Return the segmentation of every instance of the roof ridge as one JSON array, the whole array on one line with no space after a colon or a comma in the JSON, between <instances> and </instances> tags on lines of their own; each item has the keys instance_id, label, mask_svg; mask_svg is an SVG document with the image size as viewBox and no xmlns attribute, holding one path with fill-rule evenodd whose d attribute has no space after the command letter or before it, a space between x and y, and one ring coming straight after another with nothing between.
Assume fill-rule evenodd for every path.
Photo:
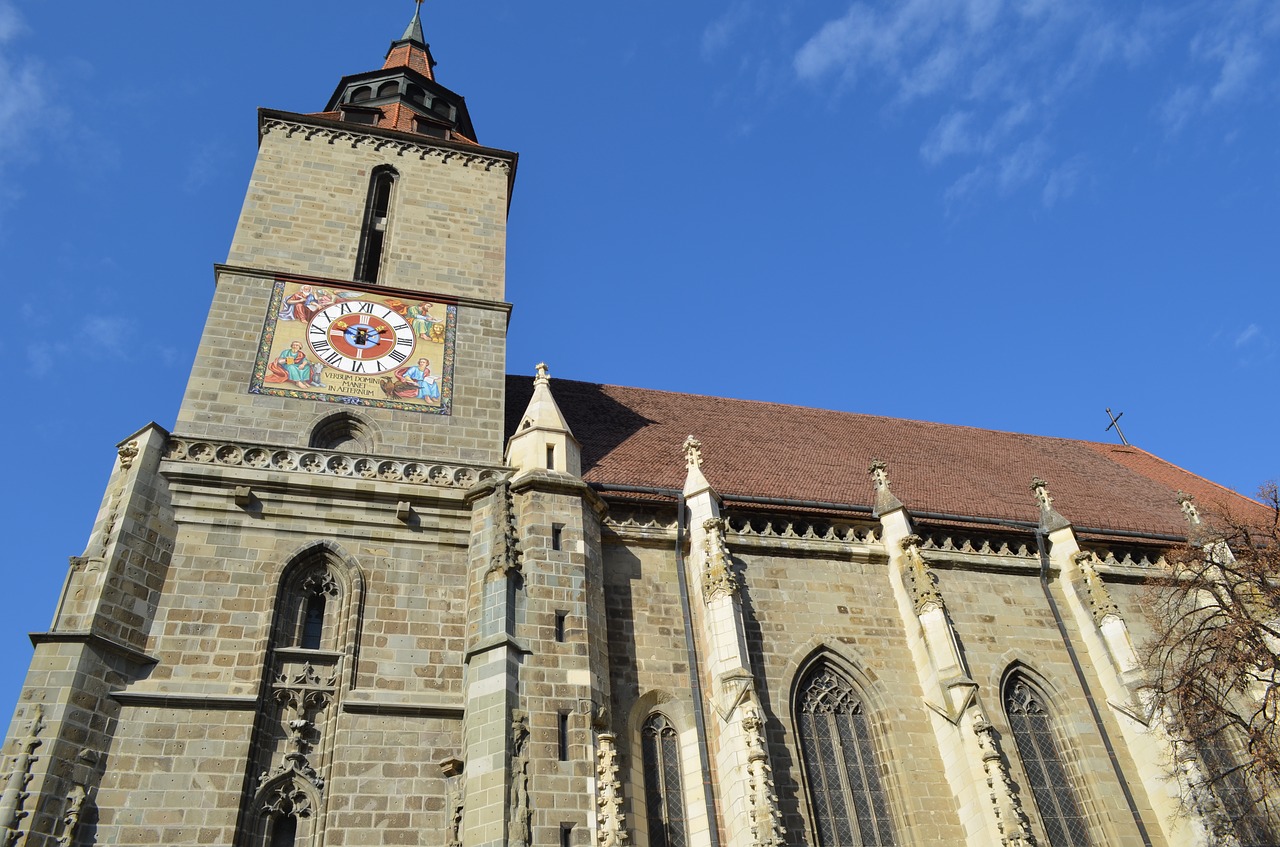
<instances>
[{"instance_id":1,"label":"roof ridge","mask_svg":"<svg viewBox=\"0 0 1280 847\"><path fill-rule=\"evenodd\" d=\"M557 377L557 384L566 382L600 387L639 391L660 394L771 406L891 421L900 421L928 426L962 429L1043 440L1049 440L1107 447L1123 447L1107 442L1100 442L1064 436L1044 435L963 424L927 420L889 415L835 409L791 403L690 392L685 392L608 383L597 383L591 381ZM507 374L508 377L533 380L533 375Z\"/></svg>"},{"instance_id":2,"label":"roof ridge","mask_svg":"<svg viewBox=\"0 0 1280 847\"><path fill-rule=\"evenodd\" d=\"M1200 474L1192 471L1142 448L1131 445L1103 445L1110 447L1125 447L1136 450L1157 461L1184 473L1206 482L1218 489L1236 497L1242 497L1260 505L1265 505L1251 496L1239 492Z\"/></svg>"}]
</instances>

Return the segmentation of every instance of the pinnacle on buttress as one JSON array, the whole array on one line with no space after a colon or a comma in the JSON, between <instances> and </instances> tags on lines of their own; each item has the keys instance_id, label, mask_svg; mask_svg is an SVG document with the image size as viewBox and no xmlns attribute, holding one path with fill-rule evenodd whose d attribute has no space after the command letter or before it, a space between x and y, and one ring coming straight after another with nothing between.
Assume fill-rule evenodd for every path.
<instances>
[{"instance_id":1,"label":"pinnacle on buttress","mask_svg":"<svg viewBox=\"0 0 1280 847\"><path fill-rule=\"evenodd\" d=\"M1071 523L1053 508L1053 498L1049 495L1047 482L1039 477L1034 477L1030 486L1040 506L1040 530L1049 533L1071 527Z\"/></svg>"},{"instance_id":2,"label":"pinnacle on buttress","mask_svg":"<svg viewBox=\"0 0 1280 847\"><path fill-rule=\"evenodd\" d=\"M701 442L692 435L689 435L683 445L682 450L686 463L686 478L683 490L686 497L690 497L694 495L711 489L711 485L707 480L702 470L703 459Z\"/></svg>"},{"instance_id":3,"label":"pinnacle on buttress","mask_svg":"<svg viewBox=\"0 0 1280 847\"><path fill-rule=\"evenodd\" d=\"M1207 536L1207 529L1203 523L1196 503L1193 496L1182 491L1178 491L1176 497L1178 503L1188 524L1188 540L1194 543L1205 543Z\"/></svg>"},{"instance_id":4,"label":"pinnacle on buttress","mask_svg":"<svg viewBox=\"0 0 1280 847\"><path fill-rule=\"evenodd\" d=\"M873 507L873 515L877 518L881 516L903 508L901 501L892 493L890 479L887 472L887 462L877 459L872 461L868 471L872 478L875 489L875 499Z\"/></svg>"},{"instance_id":5,"label":"pinnacle on buttress","mask_svg":"<svg viewBox=\"0 0 1280 847\"><path fill-rule=\"evenodd\" d=\"M544 362L536 366L533 394L520 422L507 447L507 461L520 472L536 469L563 471L576 476L581 476L581 458L580 447L552 394L549 370Z\"/></svg>"}]
</instances>

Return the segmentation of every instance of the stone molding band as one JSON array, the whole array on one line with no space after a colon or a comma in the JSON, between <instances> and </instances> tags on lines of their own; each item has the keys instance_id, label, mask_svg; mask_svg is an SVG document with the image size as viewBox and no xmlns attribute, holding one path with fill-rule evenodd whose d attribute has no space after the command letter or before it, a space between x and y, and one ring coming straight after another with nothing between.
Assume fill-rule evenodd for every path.
<instances>
[{"instance_id":1,"label":"stone molding band","mask_svg":"<svg viewBox=\"0 0 1280 847\"><path fill-rule=\"evenodd\" d=\"M412 461L406 462L309 448L305 449L238 444L230 442L170 437L162 455L163 460L209 465L235 467L418 485L465 490L479 482L499 477L503 473L499 469Z\"/></svg>"}]
</instances>

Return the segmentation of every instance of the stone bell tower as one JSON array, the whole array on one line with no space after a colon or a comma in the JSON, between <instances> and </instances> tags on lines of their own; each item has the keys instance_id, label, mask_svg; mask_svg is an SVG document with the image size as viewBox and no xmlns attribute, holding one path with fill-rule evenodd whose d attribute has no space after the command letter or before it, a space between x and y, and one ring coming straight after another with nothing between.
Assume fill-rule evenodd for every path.
<instances>
[{"instance_id":1,"label":"stone bell tower","mask_svg":"<svg viewBox=\"0 0 1280 847\"><path fill-rule=\"evenodd\" d=\"M439 82L418 11L379 69L344 77L318 114L259 111L259 151L226 263L216 266L209 316L173 432L151 424L123 441L87 549L73 559L50 631L32 636L37 649L3 752L0 842L31 847L130 844L320 847L325 844L585 845L597 827L596 764L608 694L598 550L602 505L581 480L576 445L541 375L527 430L503 456L506 220L517 156L479 145L465 100Z\"/></svg>"}]
</instances>

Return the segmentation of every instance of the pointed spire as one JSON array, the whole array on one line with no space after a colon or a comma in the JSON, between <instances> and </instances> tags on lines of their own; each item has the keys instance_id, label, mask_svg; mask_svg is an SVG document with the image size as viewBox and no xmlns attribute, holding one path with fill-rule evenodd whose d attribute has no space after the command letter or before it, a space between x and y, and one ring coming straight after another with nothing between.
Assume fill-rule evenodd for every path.
<instances>
[{"instance_id":1,"label":"pointed spire","mask_svg":"<svg viewBox=\"0 0 1280 847\"><path fill-rule=\"evenodd\" d=\"M686 460L686 479L683 490L687 498L696 494L712 488L702 470L702 443L692 435L689 435L681 448Z\"/></svg>"},{"instance_id":2,"label":"pointed spire","mask_svg":"<svg viewBox=\"0 0 1280 847\"><path fill-rule=\"evenodd\" d=\"M416 4L414 16L401 38L402 41L412 40L425 45L425 40L421 20L421 8L423 0L415 0Z\"/></svg>"},{"instance_id":3,"label":"pointed spire","mask_svg":"<svg viewBox=\"0 0 1280 847\"><path fill-rule=\"evenodd\" d=\"M421 8L422 0L415 0L416 4L413 17L400 39L392 43L385 60L383 69L400 68L406 67L415 70L434 81L434 68L436 63L425 40L421 18Z\"/></svg>"},{"instance_id":4,"label":"pointed spire","mask_svg":"<svg viewBox=\"0 0 1280 847\"><path fill-rule=\"evenodd\" d=\"M1049 495L1047 482L1038 477L1032 479L1031 488L1040 506L1041 515L1040 520L1040 528L1045 532L1051 533L1063 529L1071 527L1071 523L1053 508L1053 498Z\"/></svg>"},{"instance_id":5,"label":"pointed spire","mask_svg":"<svg viewBox=\"0 0 1280 847\"><path fill-rule=\"evenodd\" d=\"M536 469L555 470L577 476L581 475L581 462L580 447L552 393L549 371L545 362L536 365L536 375L533 381L533 394L515 433L508 442L507 461L520 472Z\"/></svg>"},{"instance_id":6,"label":"pointed spire","mask_svg":"<svg viewBox=\"0 0 1280 847\"><path fill-rule=\"evenodd\" d=\"M876 458L869 467L868 472L872 477L875 490L875 499L873 513L876 518L905 507L892 492L890 486L890 479L887 472L887 463Z\"/></svg>"}]
</instances>

